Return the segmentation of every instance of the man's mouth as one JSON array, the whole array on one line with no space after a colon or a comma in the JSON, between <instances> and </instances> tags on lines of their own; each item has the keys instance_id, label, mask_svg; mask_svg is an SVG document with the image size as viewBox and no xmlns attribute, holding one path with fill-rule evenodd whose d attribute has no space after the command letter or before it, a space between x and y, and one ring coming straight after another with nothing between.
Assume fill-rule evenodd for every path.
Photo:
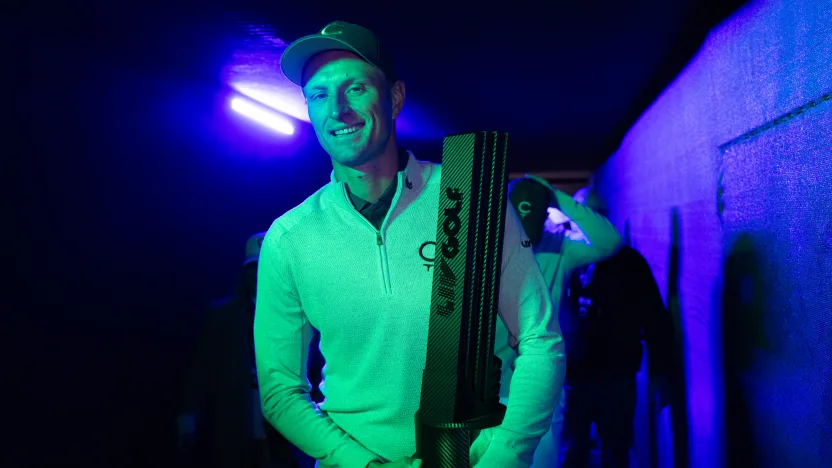
<instances>
[{"instance_id":1,"label":"man's mouth","mask_svg":"<svg viewBox=\"0 0 832 468\"><path fill-rule=\"evenodd\" d=\"M336 137L347 136L355 133L359 131L363 128L365 123L359 124L343 128L331 131L330 130L330 134Z\"/></svg>"}]
</instances>

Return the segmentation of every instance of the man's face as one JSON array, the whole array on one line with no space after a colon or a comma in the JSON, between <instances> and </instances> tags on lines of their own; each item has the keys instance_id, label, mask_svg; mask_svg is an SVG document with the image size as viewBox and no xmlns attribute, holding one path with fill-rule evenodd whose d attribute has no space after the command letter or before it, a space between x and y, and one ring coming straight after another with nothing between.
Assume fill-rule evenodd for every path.
<instances>
[{"instance_id":1,"label":"man's face","mask_svg":"<svg viewBox=\"0 0 832 468\"><path fill-rule=\"evenodd\" d=\"M404 101L404 85L400 82L390 85L381 71L354 54L344 51L327 51L313 57L306 65L303 78L303 92L307 102L309 117L321 145L334 161L348 167L355 167L373 160L385 150L394 128L394 121L401 111Z\"/></svg>"}]
</instances>

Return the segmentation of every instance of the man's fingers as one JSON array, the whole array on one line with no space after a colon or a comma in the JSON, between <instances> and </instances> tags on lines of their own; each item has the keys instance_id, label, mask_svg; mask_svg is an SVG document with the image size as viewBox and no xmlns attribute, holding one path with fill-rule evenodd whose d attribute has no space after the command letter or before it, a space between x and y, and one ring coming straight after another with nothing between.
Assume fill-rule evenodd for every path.
<instances>
[{"instance_id":1,"label":"man's fingers","mask_svg":"<svg viewBox=\"0 0 832 468\"><path fill-rule=\"evenodd\" d=\"M404 457L395 464L407 468L421 468L422 464L421 460L414 457Z\"/></svg>"}]
</instances>

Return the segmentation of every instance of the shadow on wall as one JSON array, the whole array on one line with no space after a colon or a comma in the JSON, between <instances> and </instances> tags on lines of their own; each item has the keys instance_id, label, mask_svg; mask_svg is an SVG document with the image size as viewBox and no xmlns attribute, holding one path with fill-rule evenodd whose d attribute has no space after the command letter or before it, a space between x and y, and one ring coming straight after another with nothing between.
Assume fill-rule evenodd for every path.
<instances>
[{"instance_id":1,"label":"shadow on wall","mask_svg":"<svg viewBox=\"0 0 832 468\"><path fill-rule=\"evenodd\" d=\"M687 388L685 365L685 337L680 300L681 244L681 231L679 211L674 207L671 212L671 241L669 251L667 287L667 306L673 320L675 334L674 339L675 347L676 373L673 377L673 384L671 402L671 424L673 436L673 455L675 468L687 468L689 464L689 428Z\"/></svg>"},{"instance_id":2,"label":"shadow on wall","mask_svg":"<svg viewBox=\"0 0 832 468\"><path fill-rule=\"evenodd\" d=\"M821 433L821 440L832 441L832 372L827 371L826 376L826 383L824 393L823 418L827 423L824 429ZM828 258L832 258L832 207L829 207L826 217L827 220L819 238L823 248L828 254ZM821 447L820 455L822 460L832 460L832 443L827 443ZM828 312L832 315L832 309ZM832 322L832 318L828 321Z\"/></svg>"},{"instance_id":3,"label":"shadow on wall","mask_svg":"<svg viewBox=\"0 0 832 468\"><path fill-rule=\"evenodd\" d=\"M630 221L625 219L623 236L625 245L632 247L632 243L631 230Z\"/></svg>"},{"instance_id":4,"label":"shadow on wall","mask_svg":"<svg viewBox=\"0 0 832 468\"><path fill-rule=\"evenodd\" d=\"M726 464L728 468L747 466L761 466L760 461L755 458L755 454L752 413L750 405L751 397L749 389L751 372L757 352L770 348L765 338L764 288L757 251L750 235L742 233L733 245L724 263L724 283L722 304L725 404Z\"/></svg>"},{"instance_id":5,"label":"shadow on wall","mask_svg":"<svg viewBox=\"0 0 832 468\"><path fill-rule=\"evenodd\" d=\"M822 433L822 439L828 440L832 440L832 378L827 374L827 382L825 390L824 407L823 413L824 419L828 422L825 429ZM821 447L821 458L827 460L832 460L832 443L828 443Z\"/></svg>"}]
</instances>

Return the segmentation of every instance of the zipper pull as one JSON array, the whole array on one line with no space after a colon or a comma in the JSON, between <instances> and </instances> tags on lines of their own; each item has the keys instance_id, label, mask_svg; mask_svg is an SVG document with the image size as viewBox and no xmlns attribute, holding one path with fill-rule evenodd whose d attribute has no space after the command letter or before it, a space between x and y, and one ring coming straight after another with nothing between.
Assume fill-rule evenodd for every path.
<instances>
[{"instance_id":1,"label":"zipper pull","mask_svg":"<svg viewBox=\"0 0 832 468\"><path fill-rule=\"evenodd\" d=\"M377 245L382 246L383 244L383 242L382 237L380 233L377 233Z\"/></svg>"}]
</instances>

